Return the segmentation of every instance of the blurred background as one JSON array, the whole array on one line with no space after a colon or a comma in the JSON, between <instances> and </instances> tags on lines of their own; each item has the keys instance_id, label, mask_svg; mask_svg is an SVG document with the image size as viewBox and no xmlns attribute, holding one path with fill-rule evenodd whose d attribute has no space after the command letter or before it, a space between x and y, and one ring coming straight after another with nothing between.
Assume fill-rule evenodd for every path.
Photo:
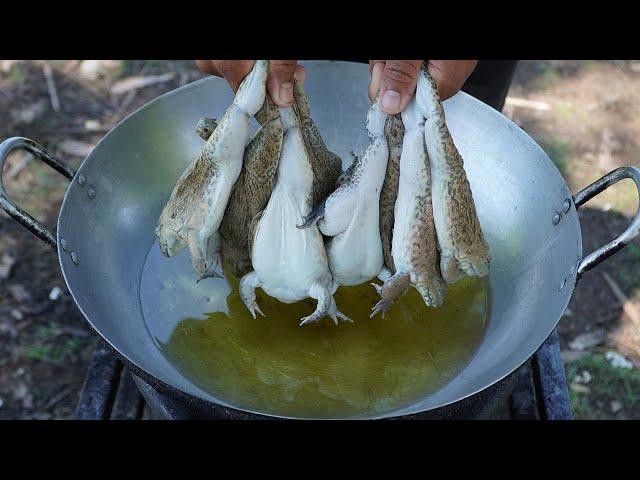
<instances>
[{"instance_id":1,"label":"blurred background","mask_svg":"<svg viewBox=\"0 0 640 480\"><path fill-rule=\"evenodd\" d=\"M59 419L72 418L95 339L67 291L53 250L0 211L0 419ZM640 61L553 61L520 61L503 113L517 123L543 147L575 192L620 165L640 165ZM203 76L191 61L95 60L31 61L0 60L0 141L12 136L25 136L36 141L76 168L99 140L124 117L157 96ZM580 419L640 419L640 244L633 244L583 277L558 327L574 416ZM68 182L62 177L24 152L14 152L5 165L4 177L9 196L52 229ZM638 207L637 194L629 179L607 190L580 211L585 255L624 230Z\"/></svg>"}]
</instances>

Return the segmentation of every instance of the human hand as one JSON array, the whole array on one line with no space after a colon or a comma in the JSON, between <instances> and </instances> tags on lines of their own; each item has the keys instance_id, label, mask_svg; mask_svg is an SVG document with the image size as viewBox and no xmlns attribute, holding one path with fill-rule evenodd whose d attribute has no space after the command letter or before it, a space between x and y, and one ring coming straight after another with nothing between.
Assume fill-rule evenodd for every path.
<instances>
[{"instance_id":1,"label":"human hand","mask_svg":"<svg viewBox=\"0 0 640 480\"><path fill-rule=\"evenodd\" d=\"M293 84L294 79L299 84L303 83L306 77L306 71L303 66L297 64L297 60L269 60L269 75L267 81L267 91L276 105L282 108L290 107L294 103ZM196 60L196 65L202 72L224 78L229 84L235 93L242 81L254 66L254 60Z\"/></svg>"},{"instance_id":2,"label":"human hand","mask_svg":"<svg viewBox=\"0 0 640 480\"><path fill-rule=\"evenodd\" d=\"M414 96L419 72L423 62L422 60L370 60L371 77L369 88L369 96L372 102L382 88L381 107L388 114L397 114L403 110ZM438 88L440 99L444 101L457 93L477 65L477 60L427 60L427 67Z\"/></svg>"}]
</instances>

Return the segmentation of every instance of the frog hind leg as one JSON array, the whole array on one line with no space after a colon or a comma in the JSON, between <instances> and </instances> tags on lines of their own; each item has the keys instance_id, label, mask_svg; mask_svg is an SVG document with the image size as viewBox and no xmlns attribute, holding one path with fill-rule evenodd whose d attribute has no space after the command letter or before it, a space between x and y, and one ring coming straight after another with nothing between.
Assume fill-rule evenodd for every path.
<instances>
[{"instance_id":1,"label":"frog hind leg","mask_svg":"<svg viewBox=\"0 0 640 480\"><path fill-rule=\"evenodd\" d=\"M382 311L383 317L386 311L396 299L403 295L407 290L410 284L410 275L406 273L397 272L381 286L374 283L370 283L374 287L381 298L373 308L370 317L371 318Z\"/></svg>"},{"instance_id":2,"label":"frog hind leg","mask_svg":"<svg viewBox=\"0 0 640 480\"><path fill-rule=\"evenodd\" d=\"M442 277L436 276L425 282L415 284L414 287L420 294L422 296L423 300L428 307L439 307L443 304L445 295L446 285Z\"/></svg>"},{"instance_id":3,"label":"frog hind leg","mask_svg":"<svg viewBox=\"0 0 640 480\"><path fill-rule=\"evenodd\" d=\"M178 254L187 246L187 244L179 233L169 227L163 226L158 226L156 230L156 234L162 254L167 257L172 257Z\"/></svg>"},{"instance_id":4,"label":"frog hind leg","mask_svg":"<svg viewBox=\"0 0 640 480\"><path fill-rule=\"evenodd\" d=\"M300 327L302 326L317 322L326 316L330 317L335 325L338 325L339 319L343 321L354 322L349 317L337 310L337 307L334 299L327 287L316 283L312 285L309 291L309 296L317 300L317 306L315 311L310 315L301 319Z\"/></svg>"},{"instance_id":5,"label":"frog hind leg","mask_svg":"<svg viewBox=\"0 0 640 480\"><path fill-rule=\"evenodd\" d=\"M205 141L209 139L215 129L217 128L218 124L215 118L211 118L203 116L198 122L195 129L197 134Z\"/></svg>"},{"instance_id":6,"label":"frog hind leg","mask_svg":"<svg viewBox=\"0 0 640 480\"><path fill-rule=\"evenodd\" d=\"M305 229L317 224L325 215L325 209L326 199L324 199L305 217L303 218L303 222L299 225L296 227L300 229Z\"/></svg>"},{"instance_id":7,"label":"frog hind leg","mask_svg":"<svg viewBox=\"0 0 640 480\"><path fill-rule=\"evenodd\" d=\"M258 306L255 292L256 288L261 287L261 281L256 272L252 271L241 278L239 286L240 297L254 319L256 318L256 312L264 317L265 315Z\"/></svg>"},{"instance_id":8,"label":"frog hind leg","mask_svg":"<svg viewBox=\"0 0 640 480\"><path fill-rule=\"evenodd\" d=\"M206 237L203 233L193 230L188 233L188 244L193 267L199 275L198 282L206 278L221 278L225 277L217 271L221 268L220 243L219 233L216 231L213 235Z\"/></svg>"}]
</instances>

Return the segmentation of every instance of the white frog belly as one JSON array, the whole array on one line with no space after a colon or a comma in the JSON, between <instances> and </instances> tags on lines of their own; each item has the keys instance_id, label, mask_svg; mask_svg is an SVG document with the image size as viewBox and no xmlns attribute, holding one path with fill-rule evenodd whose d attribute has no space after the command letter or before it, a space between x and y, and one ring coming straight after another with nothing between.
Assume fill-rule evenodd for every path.
<instances>
[{"instance_id":1,"label":"white frog belly","mask_svg":"<svg viewBox=\"0 0 640 480\"><path fill-rule=\"evenodd\" d=\"M424 184L430 180L424 176L424 171L419 162L423 161L424 151L424 130L423 125L417 125L412 128L406 129L403 141L403 152L401 158L399 184L397 197L394 212L394 225L392 247L392 253L396 271L407 271L412 270L411 260L413 228L415 228L414 215L419 207L419 196L425 189Z\"/></svg>"},{"instance_id":2,"label":"white frog belly","mask_svg":"<svg viewBox=\"0 0 640 480\"><path fill-rule=\"evenodd\" d=\"M357 285L370 280L380 273L383 263L382 245L378 231L378 223L379 211L378 204L375 200L357 207L351 223L345 232L333 238L327 245L327 252L329 259L329 266L335 280L342 285Z\"/></svg>"},{"instance_id":3,"label":"white frog belly","mask_svg":"<svg viewBox=\"0 0 640 480\"><path fill-rule=\"evenodd\" d=\"M302 229L296 228L309 210L309 200L313 179L312 171L306 155L302 138L299 128L290 126L285 135L281 159L278 168L278 179L256 231L252 253L252 261L255 272L261 280L261 286L266 293L282 302L289 303L308 298L311 286L316 283L331 285L332 280L322 236L317 227Z\"/></svg>"}]
</instances>

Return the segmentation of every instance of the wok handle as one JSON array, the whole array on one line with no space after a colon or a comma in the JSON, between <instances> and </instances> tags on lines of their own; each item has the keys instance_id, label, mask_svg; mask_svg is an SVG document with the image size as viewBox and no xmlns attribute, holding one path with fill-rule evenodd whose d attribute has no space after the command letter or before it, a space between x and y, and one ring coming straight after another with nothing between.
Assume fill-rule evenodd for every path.
<instances>
[{"instance_id":1,"label":"wok handle","mask_svg":"<svg viewBox=\"0 0 640 480\"><path fill-rule=\"evenodd\" d=\"M579 280L584 273L596 266L609 257L625 247L630 243L637 238L640 233L640 211L638 211L627 229L615 239L596 250L582 259L577 270L577 280ZM640 198L640 169L636 167L621 167L612 171L574 195L574 203L577 209L585 203L611 186L621 180L626 179L631 179L634 181Z\"/></svg>"},{"instance_id":2,"label":"wok handle","mask_svg":"<svg viewBox=\"0 0 640 480\"><path fill-rule=\"evenodd\" d=\"M2 179L4 165L8 156L13 150L20 149L25 150L46 163L54 169L70 180L74 177L75 173L74 169L56 158L42 146L31 140L23 137L13 137L6 140L0 144L0 207L19 223L35 235L55 249L57 249L57 243L55 235L39 222L32 216L10 200L4 187L3 178Z\"/></svg>"}]
</instances>

